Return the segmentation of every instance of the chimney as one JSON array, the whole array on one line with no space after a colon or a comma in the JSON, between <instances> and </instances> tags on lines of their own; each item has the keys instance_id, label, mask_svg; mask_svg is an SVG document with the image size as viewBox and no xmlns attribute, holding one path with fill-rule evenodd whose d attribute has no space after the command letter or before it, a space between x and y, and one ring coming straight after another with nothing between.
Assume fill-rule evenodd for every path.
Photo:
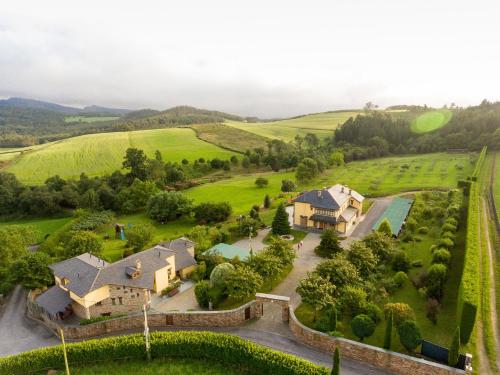
<instances>
[{"instance_id":1,"label":"chimney","mask_svg":"<svg viewBox=\"0 0 500 375\"><path fill-rule=\"evenodd\" d=\"M321 190L318 190L317 193L318 198L321 197Z\"/></svg>"},{"instance_id":2,"label":"chimney","mask_svg":"<svg viewBox=\"0 0 500 375\"><path fill-rule=\"evenodd\" d=\"M344 193L344 186L342 186L341 189L341 193Z\"/></svg>"},{"instance_id":3,"label":"chimney","mask_svg":"<svg viewBox=\"0 0 500 375\"><path fill-rule=\"evenodd\" d=\"M141 263L140 259L137 259L135 262L135 266L136 264L135 268L139 271L141 270Z\"/></svg>"},{"instance_id":4,"label":"chimney","mask_svg":"<svg viewBox=\"0 0 500 375\"><path fill-rule=\"evenodd\" d=\"M353 194L352 193L352 189L349 189L349 195Z\"/></svg>"}]
</instances>

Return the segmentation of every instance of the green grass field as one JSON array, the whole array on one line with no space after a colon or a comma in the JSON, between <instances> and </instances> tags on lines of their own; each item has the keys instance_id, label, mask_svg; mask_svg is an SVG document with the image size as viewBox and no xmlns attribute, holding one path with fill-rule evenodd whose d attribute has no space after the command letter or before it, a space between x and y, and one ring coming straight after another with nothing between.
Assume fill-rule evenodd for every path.
<instances>
[{"instance_id":1,"label":"green grass field","mask_svg":"<svg viewBox=\"0 0 500 375\"><path fill-rule=\"evenodd\" d=\"M45 179L56 174L64 178L76 178L83 172L90 176L102 175L120 169L126 149L130 147L136 147L144 150L147 155L153 158L155 150L160 150L165 161L180 161L185 158L192 161L200 157L211 159L216 157L227 159L234 153L198 139L194 131L188 128L171 128L167 129L149 130L129 132L104 133L80 136L44 145L24 154L9 165L6 169L15 174L22 181L28 183L43 183Z\"/></svg>"},{"instance_id":2,"label":"green grass field","mask_svg":"<svg viewBox=\"0 0 500 375\"><path fill-rule=\"evenodd\" d=\"M193 374L194 375L200 374L207 375L235 375L244 373L249 374L253 372L248 372L238 369L234 369L225 364L204 360L171 358L162 360L157 359L151 362L128 361L118 362L111 362L100 364L93 363L82 367L71 366L71 373L78 375L134 375L138 374L145 375L158 375L162 374L177 375ZM64 375L66 371L61 371L56 374Z\"/></svg>"},{"instance_id":3,"label":"green grass field","mask_svg":"<svg viewBox=\"0 0 500 375\"><path fill-rule=\"evenodd\" d=\"M332 131L347 120L348 118L356 116L359 112L349 111L340 111L336 112L329 112L307 115L299 117L277 121L253 123L247 123L235 121L226 121L226 124L233 127L273 139L282 139L286 141L293 140L296 135L304 136L308 133L312 133L321 138L331 137L333 135Z\"/></svg>"},{"instance_id":4,"label":"green grass field","mask_svg":"<svg viewBox=\"0 0 500 375\"><path fill-rule=\"evenodd\" d=\"M205 141L223 148L240 152L244 152L256 148L261 148L266 149L269 138L235 127L228 126L224 124L201 124L191 126L196 132L197 136L201 139Z\"/></svg>"},{"instance_id":5,"label":"green grass field","mask_svg":"<svg viewBox=\"0 0 500 375\"><path fill-rule=\"evenodd\" d=\"M394 194L406 191L432 189L448 189L456 187L458 180L470 175L473 166L468 155L464 154L447 154L443 153L397 157L391 157L373 160L354 162L341 167L337 167L327 171L316 180L299 187L299 189L316 188L341 183L349 186L367 196L380 196ZM199 186L185 191L186 195L197 203L207 201L227 201L231 203L235 214L244 214L248 212L253 204L261 204L266 194L273 196L280 194L281 180L286 179L294 179L294 172L271 173L237 176L233 178ZM269 185L263 188L256 187L254 183L258 176L266 177L269 181Z\"/></svg>"},{"instance_id":6,"label":"green grass field","mask_svg":"<svg viewBox=\"0 0 500 375\"><path fill-rule=\"evenodd\" d=\"M68 116L63 120L67 123L81 122L82 123L92 123L96 122L113 121L118 119L121 117L115 116Z\"/></svg>"},{"instance_id":7,"label":"green grass field","mask_svg":"<svg viewBox=\"0 0 500 375\"><path fill-rule=\"evenodd\" d=\"M38 230L39 234L38 241L42 241L46 235L50 235L70 221L72 217L63 217L61 218L51 218L29 219L16 220L4 221L0 221L0 228L6 226L11 225L15 225L32 226Z\"/></svg>"},{"instance_id":8,"label":"green grass field","mask_svg":"<svg viewBox=\"0 0 500 375\"><path fill-rule=\"evenodd\" d=\"M437 110L426 112L420 115L413 120L411 124L411 130L415 133L419 133L419 134L431 132L440 128L447 124L451 120L452 116L452 112L447 109L440 109L442 110Z\"/></svg>"}]
</instances>

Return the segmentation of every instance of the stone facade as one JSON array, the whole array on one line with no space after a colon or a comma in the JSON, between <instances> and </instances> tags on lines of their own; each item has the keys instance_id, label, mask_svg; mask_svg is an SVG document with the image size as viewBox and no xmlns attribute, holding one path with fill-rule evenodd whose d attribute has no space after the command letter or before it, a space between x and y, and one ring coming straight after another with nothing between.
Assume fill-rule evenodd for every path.
<instances>
[{"instance_id":1,"label":"stone facade","mask_svg":"<svg viewBox=\"0 0 500 375\"><path fill-rule=\"evenodd\" d=\"M386 350L373 346L367 345L346 339L334 337L328 335L311 329L301 324L295 316L293 310L290 308L290 315L289 326L296 339L301 342L320 350L332 353L338 345L343 356L355 360L371 364L372 365L392 372L396 374L407 375L450 375L467 374L462 370L456 369L426 360Z\"/></svg>"},{"instance_id":2,"label":"stone facade","mask_svg":"<svg viewBox=\"0 0 500 375\"><path fill-rule=\"evenodd\" d=\"M149 291L146 289L132 288L124 286L114 285L109 285L109 297L89 307L91 317L110 315L120 313L125 313L141 311L143 305L148 303L149 295Z\"/></svg>"},{"instance_id":3,"label":"stone facade","mask_svg":"<svg viewBox=\"0 0 500 375\"><path fill-rule=\"evenodd\" d=\"M258 317L260 312L258 305L254 300L235 309L222 311L202 311L159 313L148 314L148 324L152 332L156 328L172 326L187 327L223 327L238 326L251 319ZM74 325L61 325L65 338L69 340L74 340L90 338L112 333L117 333L132 330L141 330L144 326L144 319L142 313L137 315L118 318L92 324L80 326ZM36 318L42 320L47 327L57 334L58 324L43 315Z\"/></svg>"}]
</instances>

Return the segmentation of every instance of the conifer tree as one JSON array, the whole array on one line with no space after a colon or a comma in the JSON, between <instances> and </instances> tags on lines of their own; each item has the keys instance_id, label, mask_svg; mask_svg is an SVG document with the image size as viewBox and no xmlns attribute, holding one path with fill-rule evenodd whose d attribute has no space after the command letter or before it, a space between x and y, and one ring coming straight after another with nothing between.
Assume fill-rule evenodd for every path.
<instances>
[{"instance_id":1,"label":"conifer tree","mask_svg":"<svg viewBox=\"0 0 500 375\"><path fill-rule=\"evenodd\" d=\"M459 358L460 338L460 329L461 328L457 327L449 350L448 357L448 364L451 366L455 366L458 362Z\"/></svg>"},{"instance_id":2,"label":"conifer tree","mask_svg":"<svg viewBox=\"0 0 500 375\"><path fill-rule=\"evenodd\" d=\"M280 204L277 209L275 216L272 223L272 235L287 235L291 233L291 227L289 221L289 217L283 204Z\"/></svg>"},{"instance_id":3,"label":"conifer tree","mask_svg":"<svg viewBox=\"0 0 500 375\"><path fill-rule=\"evenodd\" d=\"M391 311L388 316L386 328L384 342L384 346L383 344L384 349L390 350L391 346L392 337L393 319L393 315L392 311Z\"/></svg>"},{"instance_id":4,"label":"conifer tree","mask_svg":"<svg viewBox=\"0 0 500 375\"><path fill-rule=\"evenodd\" d=\"M340 352L338 346L335 349L333 359L333 367L331 373L333 375L340 375Z\"/></svg>"}]
</instances>

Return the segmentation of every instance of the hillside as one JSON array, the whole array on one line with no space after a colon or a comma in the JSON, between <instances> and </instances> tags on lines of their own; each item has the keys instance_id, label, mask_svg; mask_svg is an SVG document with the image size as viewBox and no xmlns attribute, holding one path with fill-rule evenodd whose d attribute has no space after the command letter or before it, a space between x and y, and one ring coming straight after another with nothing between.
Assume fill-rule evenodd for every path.
<instances>
[{"instance_id":1,"label":"hillside","mask_svg":"<svg viewBox=\"0 0 500 375\"><path fill-rule=\"evenodd\" d=\"M230 158L234 153L198 139L193 129L183 128L126 132L104 133L80 136L43 145L33 147L30 151L17 155L5 169L15 174L23 182L36 184L42 183L49 177L57 174L64 178L77 177L82 173L92 176L101 175L120 169L127 148L132 147L143 149L148 156L153 157L156 150L160 150L164 160L180 162L183 158L192 161L201 157L211 159L216 157L226 159Z\"/></svg>"},{"instance_id":2,"label":"hillside","mask_svg":"<svg viewBox=\"0 0 500 375\"><path fill-rule=\"evenodd\" d=\"M262 136L275 139L281 139L287 141L293 140L296 135L304 136L308 133L312 133L321 138L331 137L334 130L348 119L355 116L361 112L356 111L335 111L306 115L282 120L265 122L257 122L253 123L238 121L226 121L227 125Z\"/></svg>"}]
</instances>

